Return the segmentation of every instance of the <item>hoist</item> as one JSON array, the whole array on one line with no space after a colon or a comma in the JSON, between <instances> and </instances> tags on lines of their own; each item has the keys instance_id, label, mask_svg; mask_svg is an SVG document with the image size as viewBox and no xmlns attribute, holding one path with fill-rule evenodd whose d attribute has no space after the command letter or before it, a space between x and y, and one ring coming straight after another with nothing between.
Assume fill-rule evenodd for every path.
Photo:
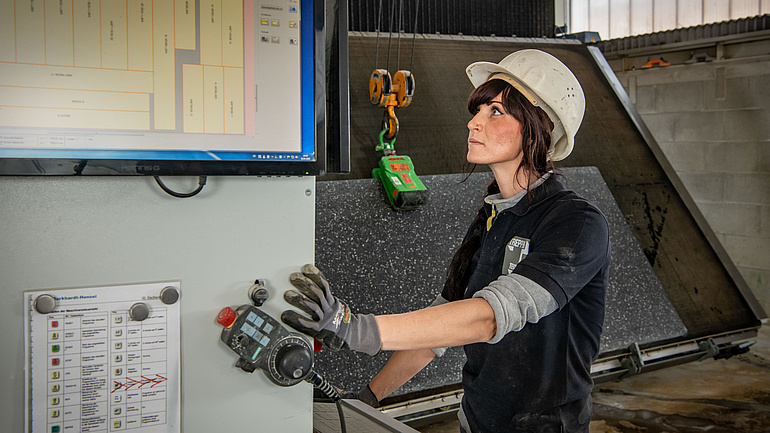
<instances>
[{"instance_id":1,"label":"hoist","mask_svg":"<svg viewBox=\"0 0 770 433\"><path fill-rule=\"evenodd\" d=\"M411 103L414 92L415 84L414 78L409 70L400 70L396 72L392 78L389 72L384 69L375 69L372 73L369 84L370 101L377 106L385 108L385 113L383 121L383 126L386 131L383 138L390 140L394 139L399 130L399 123L395 113L395 109L408 106Z\"/></svg>"},{"instance_id":2,"label":"hoist","mask_svg":"<svg viewBox=\"0 0 770 433\"><path fill-rule=\"evenodd\" d=\"M372 174L374 178L381 180L390 204L395 210L411 210L421 208L428 201L428 190L416 175L411 159L405 155L396 155L394 144L399 130L399 123L394 110L411 105L415 88L415 80L410 70L399 69L397 60L397 72L391 76L388 69L377 68L379 49L379 24L382 13L382 0L380 0L379 10L375 59L375 68L370 77L369 84L370 102L374 105L385 109L381 130L379 134L379 144L375 147L376 151L384 153L377 168L373 169ZM390 27L392 29L395 6L395 0L391 6ZM388 64L390 53L390 42L393 36L390 30L388 48ZM412 47L412 64L414 55L414 37ZM402 6L399 12L399 25L401 22ZM400 60L400 30L398 51ZM416 35L416 13L415 16L415 29L413 35Z\"/></svg>"}]
</instances>

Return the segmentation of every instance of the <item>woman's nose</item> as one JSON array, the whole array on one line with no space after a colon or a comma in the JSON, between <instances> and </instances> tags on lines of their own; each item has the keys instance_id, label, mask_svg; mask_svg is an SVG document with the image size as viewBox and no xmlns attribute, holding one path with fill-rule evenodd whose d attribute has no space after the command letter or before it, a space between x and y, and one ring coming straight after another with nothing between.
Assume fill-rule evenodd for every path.
<instances>
[{"instance_id":1,"label":"woman's nose","mask_svg":"<svg viewBox=\"0 0 770 433\"><path fill-rule=\"evenodd\" d=\"M475 116L468 122L467 126L469 130L474 131L472 130L477 130L480 128L479 123L477 120L477 116Z\"/></svg>"}]
</instances>

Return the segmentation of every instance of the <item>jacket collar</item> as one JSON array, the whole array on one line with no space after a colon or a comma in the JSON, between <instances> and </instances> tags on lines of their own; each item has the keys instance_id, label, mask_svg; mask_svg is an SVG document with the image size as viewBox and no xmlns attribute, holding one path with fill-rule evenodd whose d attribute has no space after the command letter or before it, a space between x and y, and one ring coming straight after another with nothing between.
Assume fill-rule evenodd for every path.
<instances>
[{"instance_id":1,"label":"jacket collar","mask_svg":"<svg viewBox=\"0 0 770 433\"><path fill-rule=\"evenodd\" d=\"M490 212L494 211L495 215L508 210L518 216L526 215L530 210L537 206L546 199L552 195L566 190L563 184L556 178L560 177L552 172L549 172L539 179L531 191L531 197L527 197L526 190L509 199L504 199L498 194L487 196L484 201L490 208Z\"/></svg>"}]
</instances>

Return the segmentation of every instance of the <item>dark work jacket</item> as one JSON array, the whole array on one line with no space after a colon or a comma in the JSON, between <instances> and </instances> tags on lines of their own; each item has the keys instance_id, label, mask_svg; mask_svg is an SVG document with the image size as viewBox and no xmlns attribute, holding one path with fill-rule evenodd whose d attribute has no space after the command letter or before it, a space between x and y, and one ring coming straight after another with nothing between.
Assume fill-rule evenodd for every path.
<instances>
[{"instance_id":1,"label":"dark work jacket","mask_svg":"<svg viewBox=\"0 0 770 433\"><path fill-rule=\"evenodd\" d=\"M520 202L496 215L489 230L483 233L481 246L471 261L471 275L465 295L469 298L505 273L511 272L526 277L548 290L558 303L558 309L536 323L527 323L519 332L510 332L497 344L479 343L464 346L467 360L463 370L463 409L473 432L496 432L587 431L591 414L590 395L593 385L590 368L598 353L604 317L605 300L611 252L606 218L597 207L565 187L552 175L532 192L531 199L525 196ZM491 215L491 206L486 203L487 218Z\"/></svg>"}]
</instances>

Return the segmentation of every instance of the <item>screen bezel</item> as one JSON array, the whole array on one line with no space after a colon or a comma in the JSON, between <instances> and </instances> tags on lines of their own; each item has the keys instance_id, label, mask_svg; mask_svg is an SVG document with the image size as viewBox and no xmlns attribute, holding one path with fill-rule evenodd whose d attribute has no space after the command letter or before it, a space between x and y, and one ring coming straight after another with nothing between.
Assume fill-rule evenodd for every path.
<instances>
[{"instance_id":1,"label":"screen bezel","mask_svg":"<svg viewBox=\"0 0 770 433\"><path fill-rule=\"evenodd\" d=\"M28 155L17 157L0 157L0 175L39 176L92 175L98 176L145 175L161 176L176 175L212 176L217 175L249 175L314 176L326 173L326 13L324 0L301 0L300 14L303 25L301 30L302 130L301 136L303 149L311 139L315 149L315 159L311 161L303 160L221 160L195 158L196 152L190 152L189 157L179 151L167 152L168 158L128 159L120 155L121 151L93 150L105 156L85 158L66 156L62 157L55 155L61 151L54 150L40 158L37 154L47 151L31 150ZM305 42L309 38L313 41L309 44Z\"/></svg>"}]
</instances>

